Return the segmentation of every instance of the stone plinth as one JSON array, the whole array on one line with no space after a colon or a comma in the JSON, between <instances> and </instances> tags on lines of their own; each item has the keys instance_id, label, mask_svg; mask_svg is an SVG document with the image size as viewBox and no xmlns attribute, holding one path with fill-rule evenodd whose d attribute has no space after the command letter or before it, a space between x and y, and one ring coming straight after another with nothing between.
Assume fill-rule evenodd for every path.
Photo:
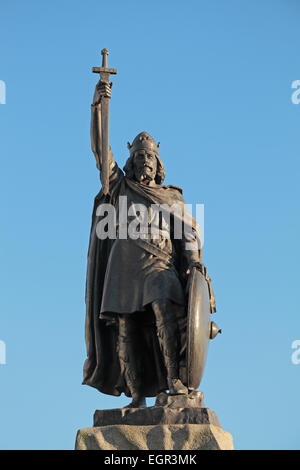
<instances>
[{"instance_id":1,"label":"stone plinth","mask_svg":"<svg viewBox=\"0 0 300 470\"><path fill-rule=\"evenodd\" d=\"M187 395L172 396L165 393L159 394L156 400L155 406L144 408L128 408L105 410L96 410L94 416L94 427L79 430L76 439L76 450L214 450L233 450L232 436L221 428L221 425L215 413L209 409L204 407L203 400L203 393L195 391Z\"/></svg>"},{"instance_id":2,"label":"stone plinth","mask_svg":"<svg viewBox=\"0 0 300 470\"><path fill-rule=\"evenodd\" d=\"M100 427L92 427L79 430L76 439L75 450L233 450L233 443L231 434L223 430L217 426L206 424L178 424L176 425L138 426L126 425L111 425Z\"/></svg>"},{"instance_id":3,"label":"stone plinth","mask_svg":"<svg viewBox=\"0 0 300 470\"><path fill-rule=\"evenodd\" d=\"M148 408L129 408L105 410L96 410L94 416L94 427L102 427L112 425L152 426L170 424L211 424L215 426L221 427L220 423L215 413L207 408L173 408L152 406Z\"/></svg>"}]
</instances>

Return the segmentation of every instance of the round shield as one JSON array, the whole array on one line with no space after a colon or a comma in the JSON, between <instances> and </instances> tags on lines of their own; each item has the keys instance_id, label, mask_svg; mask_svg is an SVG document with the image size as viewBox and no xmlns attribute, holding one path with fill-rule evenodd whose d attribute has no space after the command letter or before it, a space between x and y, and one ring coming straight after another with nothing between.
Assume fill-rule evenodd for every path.
<instances>
[{"instance_id":1,"label":"round shield","mask_svg":"<svg viewBox=\"0 0 300 470\"><path fill-rule=\"evenodd\" d=\"M210 337L210 308L208 284L204 276L198 269L194 267L190 275L189 286L188 311L187 336L187 371L188 387L191 389L196 389L199 387L204 371Z\"/></svg>"}]
</instances>

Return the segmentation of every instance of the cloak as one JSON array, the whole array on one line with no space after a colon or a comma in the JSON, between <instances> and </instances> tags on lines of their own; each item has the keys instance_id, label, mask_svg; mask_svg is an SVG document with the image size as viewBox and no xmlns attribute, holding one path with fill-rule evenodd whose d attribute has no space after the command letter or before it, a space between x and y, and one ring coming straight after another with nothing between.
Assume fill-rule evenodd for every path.
<instances>
[{"instance_id":1,"label":"cloak","mask_svg":"<svg viewBox=\"0 0 300 470\"><path fill-rule=\"evenodd\" d=\"M108 321L104 318L100 318L100 312L105 274L110 251L114 241L108 238L101 240L96 235L96 225L100 219L96 214L97 207L103 203L111 203L115 205L116 199L122 190L128 185L130 189L141 195L153 204L184 204L181 188L173 186L162 186L150 187L142 185L124 175L116 165L114 171L117 172L117 177L113 178L109 195L104 196L102 189L95 198L92 216L92 222L88 254L86 289L86 308L85 337L87 353L87 358L84 364L83 384L89 385L106 394L118 396L124 392L127 397L132 396L121 374L117 349L118 341L118 325L116 321ZM143 386L143 396L156 396L160 391L168 389L165 367L157 336L154 316L150 309L139 313L138 317L139 325L139 337L136 345L138 349L137 354L142 365L142 372L141 382ZM194 253L190 251L183 256L181 245L178 244L176 266L178 274L187 267ZM186 383L186 370L184 361L180 363L179 374L182 381ZM183 342L185 335L184 326L180 333ZM199 261L199 251L196 256ZM175 244L179 241L175 240Z\"/></svg>"}]
</instances>

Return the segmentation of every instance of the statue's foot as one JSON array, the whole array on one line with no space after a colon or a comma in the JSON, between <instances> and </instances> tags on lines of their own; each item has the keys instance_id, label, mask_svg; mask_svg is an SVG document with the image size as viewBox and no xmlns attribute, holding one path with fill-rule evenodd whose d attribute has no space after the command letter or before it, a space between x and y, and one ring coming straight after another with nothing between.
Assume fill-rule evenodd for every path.
<instances>
[{"instance_id":1,"label":"statue's foot","mask_svg":"<svg viewBox=\"0 0 300 470\"><path fill-rule=\"evenodd\" d=\"M144 408L148 405L146 405L146 401L145 397L136 397L134 398L133 398L132 402L126 406L124 407L127 408Z\"/></svg>"},{"instance_id":2,"label":"statue's foot","mask_svg":"<svg viewBox=\"0 0 300 470\"><path fill-rule=\"evenodd\" d=\"M172 378L173 379L168 379L169 390L169 394L172 395L184 395L189 393L188 388L184 385L180 379L176 379Z\"/></svg>"}]
</instances>

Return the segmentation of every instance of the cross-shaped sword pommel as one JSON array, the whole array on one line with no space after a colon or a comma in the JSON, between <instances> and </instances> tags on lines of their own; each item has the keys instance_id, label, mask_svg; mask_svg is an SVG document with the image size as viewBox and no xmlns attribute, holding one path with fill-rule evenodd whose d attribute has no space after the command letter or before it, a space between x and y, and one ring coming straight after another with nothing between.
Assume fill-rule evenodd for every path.
<instances>
[{"instance_id":1,"label":"cross-shaped sword pommel","mask_svg":"<svg viewBox=\"0 0 300 470\"><path fill-rule=\"evenodd\" d=\"M109 83L109 75L112 74L117 74L117 70L114 68L108 68L107 57L109 53L108 49L103 48L101 52L102 56L102 66L100 67L93 67L92 72L95 73L99 73L100 75L101 81L108 83Z\"/></svg>"}]
</instances>

